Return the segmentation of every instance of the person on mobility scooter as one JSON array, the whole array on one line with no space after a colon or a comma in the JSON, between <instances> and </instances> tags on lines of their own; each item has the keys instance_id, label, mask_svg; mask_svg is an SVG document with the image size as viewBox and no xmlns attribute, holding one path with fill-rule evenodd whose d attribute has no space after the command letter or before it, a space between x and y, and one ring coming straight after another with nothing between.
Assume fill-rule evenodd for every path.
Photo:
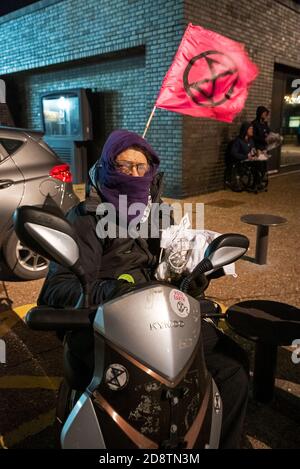
<instances>
[{"instance_id":1,"label":"person on mobility scooter","mask_svg":"<svg viewBox=\"0 0 300 469\"><path fill-rule=\"evenodd\" d=\"M80 260L88 278L91 302L96 305L118 297L132 288L132 283L143 286L154 280L154 273L159 261L160 240L156 238L121 237L101 239L97 234L97 225L100 219L96 208L103 202L111 204L115 207L118 215L117 225L123 217L119 203L119 196L127 195L128 204L125 208L129 220L128 210L130 203L144 203L145 210L141 218L141 223L150 223L150 215L153 203L160 202L162 193L163 174L158 172L160 160L157 154L147 141L136 133L125 130L118 130L111 133L105 144L100 158L90 171L90 182L87 198L70 211L67 218L72 224L80 250ZM239 448L248 397L248 362L244 351L232 340L221 332L213 324L202 320L202 328L204 355L206 366L216 383L220 393L223 405L223 418L219 448ZM69 268L63 267L57 263L51 262L49 272L38 298L38 304L58 308L73 307L80 301L81 289L79 280ZM94 366L94 336L91 330L79 331L67 333L65 347L69 363L79 370L80 378L76 385L78 389L84 389L92 378ZM233 155L248 157L250 150L251 132L252 126L243 126L239 139L233 146ZM192 282L187 293L197 296L197 282Z\"/></svg>"}]
</instances>

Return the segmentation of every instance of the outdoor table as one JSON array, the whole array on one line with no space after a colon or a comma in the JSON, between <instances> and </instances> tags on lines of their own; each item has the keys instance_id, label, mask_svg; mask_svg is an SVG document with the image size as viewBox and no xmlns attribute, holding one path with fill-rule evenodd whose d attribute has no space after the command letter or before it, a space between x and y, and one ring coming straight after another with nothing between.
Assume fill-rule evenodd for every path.
<instances>
[{"instance_id":1,"label":"outdoor table","mask_svg":"<svg viewBox=\"0 0 300 469\"><path fill-rule=\"evenodd\" d=\"M267 263L268 238L270 226L276 226L284 224L288 221L283 217L266 214L248 214L242 216L241 219L242 222L258 226L257 227L257 232L256 245L255 260L258 264L262 265Z\"/></svg>"},{"instance_id":2,"label":"outdoor table","mask_svg":"<svg viewBox=\"0 0 300 469\"><path fill-rule=\"evenodd\" d=\"M300 309L287 304L274 301L262 300L254 300L252 301L244 301L231 306L226 313L226 321L231 328L239 335L256 343L255 348L255 358L253 378L253 395L255 399L266 404L272 400L274 393L275 377L277 357L277 346L287 346L291 345L294 339L300 337Z\"/></svg>"}]
</instances>

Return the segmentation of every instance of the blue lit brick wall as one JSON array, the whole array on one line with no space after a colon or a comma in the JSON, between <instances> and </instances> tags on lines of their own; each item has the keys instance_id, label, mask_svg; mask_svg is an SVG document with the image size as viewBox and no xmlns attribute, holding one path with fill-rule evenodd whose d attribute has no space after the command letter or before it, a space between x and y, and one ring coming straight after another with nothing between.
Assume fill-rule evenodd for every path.
<instances>
[{"instance_id":1,"label":"blue lit brick wall","mask_svg":"<svg viewBox=\"0 0 300 469\"><path fill-rule=\"evenodd\" d=\"M16 77L19 85L20 95L24 89L27 97L22 113L23 122L27 118L27 125L31 128L40 128L42 124L41 118L40 99L41 93L58 90L64 90L76 88L90 89L94 93L100 92L103 96L103 106L104 120L98 125L104 125L104 131L106 135L116 128L121 127L143 133L146 118L144 93L143 93L145 70L145 59L143 55L138 55L125 58L106 59L103 63L93 64L82 64L58 71L28 74L20 78Z\"/></svg>"},{"instance_id":2,"label":"blue lit brick wall","mask_svg":"<svg viewBox=\"0 0 300 469\"><path fill-rule=\"evenodd\" d=\"M245 44L251 58L259 65L261 73L251 89L245 108L232 124L180 115L162 110L157 110L147 137L161 155L163 168L167 176L167 195L178 197L217 190L223 188L224 152L228 140L235 135L242 120L253 118L256 106L261 104L271 107L274 64L281 63L300 68L300 14L295 2L288 0L240 0L236 9L236 0L102 0L44 0L0 19L0 74L10 82L18 99L14 108L19 111L22 125L41 127L39 104L40 92L61 88L87 87L106 96L105 100L103 125L106 134L114 128L126 127L137 132L142 132L151 110L162 81L176 51L187 23L191 22L213 30ZM139 47L145 48L143 54L136 52ZM112 59L107 58L110 53L116 54ZM95 56L94 64L87 60Z\"/></svg>"},{"instance_id":3,"label":"blue lit brick wall","mask_svg":"<svg viewBox=\"0 0 300 469\"><path fill-rule=\"evenodd\" d=\"M68 0L58 1L44 0L21 11L0 19L0 75L6 77L13 86L20 101L22 125L41 128L41 119L39 105L40 92L79 87L88 88L108 96L105 121L106 131L124 127L141 133L149 116L162 81L175 53L183 32L183 0L123 0ZM181 116L158 109L147 136L162 157L162 169L166 171L167 179L166 195L182 196L182 153ZM133 49L142 45L145 49L144 54L131 54ZM106 60L107 54L119 52L119 56ZM84 58L97 57L92 65ZM55 71L54 66L59 64L60 69ZM67 62L76 61L76 65Z\"/></svg>"}]
</instances>

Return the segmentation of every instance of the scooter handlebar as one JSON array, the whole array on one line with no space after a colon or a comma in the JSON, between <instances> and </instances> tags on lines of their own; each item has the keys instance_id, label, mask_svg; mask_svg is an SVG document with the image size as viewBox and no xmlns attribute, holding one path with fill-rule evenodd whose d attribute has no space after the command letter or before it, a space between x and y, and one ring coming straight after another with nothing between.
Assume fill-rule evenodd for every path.
<instances>
[{"instance_id":1,"label":"scooter handlebar","mask_svg":"<svg viewBox=\"0 0 300 469\"><path fill-rule=\"evenodd\" d=\"M46 306L40 306L32 308L26 315L25 321L29 328L33 330L53 331L64 330L74 330L93 327L92 326L96 311L95 309L87 308L65 308L59 309Z\"/></svg>"}]
</instances>

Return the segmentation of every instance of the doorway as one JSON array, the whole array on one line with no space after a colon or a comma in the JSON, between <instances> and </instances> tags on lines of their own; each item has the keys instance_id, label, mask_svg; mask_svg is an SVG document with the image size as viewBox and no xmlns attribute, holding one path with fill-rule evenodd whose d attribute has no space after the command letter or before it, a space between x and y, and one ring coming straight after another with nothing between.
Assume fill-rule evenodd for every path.
<instances>
[{"instance_id":1,"label":"doorway","mask_svg":"<svg viewBox=\"0 0 300 469\"><path fill-rule=\"evenodd\" d=\"M273 87L271 124L271 129L280 133L283 137L283 143L281 147L273 151L273 157L270 161L270 170L277 170L300 165L300 69L295 69L279 64L275 64Z\"/></svg>"},{"instance_id":2,"label":"doorway","mask_svg":"<svg viewBox=\"0 0 300 469\"><path fill-rule=\"evenodd\" d=\"M105 91L87 90L87 94L89 102L91 114L92 124L93 139L87 142L86 141L87 153L87 161L88 169L99 159L102 149L107 138L112 131L120 127L119 117L115 111L118 107L119 97L117 91Z\"/></svg>"}]
</instances>

